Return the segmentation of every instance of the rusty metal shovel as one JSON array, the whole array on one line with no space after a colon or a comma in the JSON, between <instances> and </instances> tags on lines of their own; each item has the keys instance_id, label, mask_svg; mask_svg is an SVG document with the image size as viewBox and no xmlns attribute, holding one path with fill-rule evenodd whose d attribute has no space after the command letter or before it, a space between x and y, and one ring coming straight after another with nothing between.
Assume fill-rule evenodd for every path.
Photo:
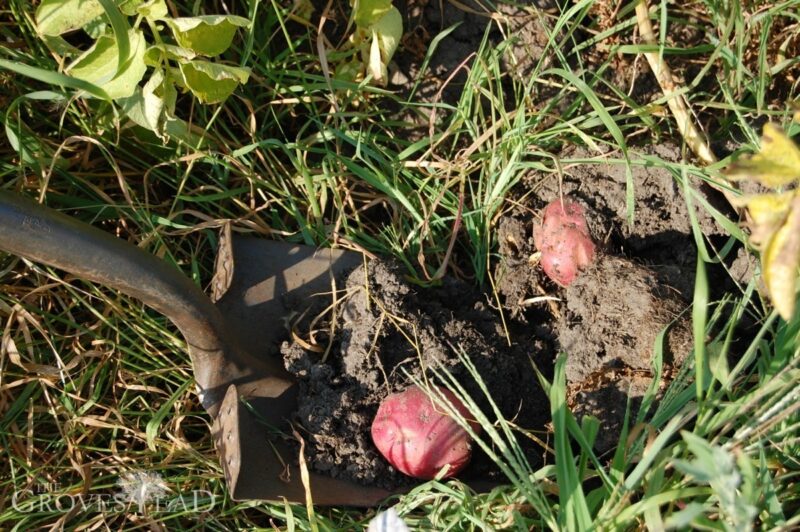
<instances>
[{"instance_id":1,"label":"rusty metal shovel","mask_svg":"<svg viewBox=\"0 0 800 532\"><path fill-rule=\"evenodd\" d=\"M330 290L330 276L360 264L361 256L352 252L315 248L235 235L223 230L213 286L213 301L175 268L129 243L23 197L0 190L0 249L74 274L82 278L108 286L136 298L168 317L186 338L202 406L213 416L214 437L231 495L235 499L305 501L305 491L293 452L280 434L297 404L297 385L283 367L275 346L285 332L284 321L290 311L285 302L302 303L314 293ZM314 503L326 505L373 506L391 493L380 489L370 488L312 473L310 483Z\"/></svg>"}]
</instances>

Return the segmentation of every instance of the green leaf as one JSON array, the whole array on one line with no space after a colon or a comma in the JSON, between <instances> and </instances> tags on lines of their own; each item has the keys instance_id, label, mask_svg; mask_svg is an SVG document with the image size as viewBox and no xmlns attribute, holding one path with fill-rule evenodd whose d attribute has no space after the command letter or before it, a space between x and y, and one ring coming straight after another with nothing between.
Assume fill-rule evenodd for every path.
<instances>
[{"instance_id":1,"label":"green leaf","mask_svg":"<svg viewBox=\"0 0 800 532\"><path fill-rule=\"evenodd\" d=\"M125 115L137 125L149 130L156 132L158 131L158 119L160 118L163 107L163 101L156 97L156 101L150 101L145 97L141 88L137 87L133 95L123 98L118 99L117 102Z\"/></svg>"},{"instance_id":2,"label":"green leaf","mask_svg":"<svg viewBox=\"0 0 800 532\"><path fill-rule=\"evenodd\" d=\"M197 60L181 64L180 69L186 87L203 103L220 103L226 99L240 83L244 83L248 80L250 72L245 68L217 64L204 61Z\"/></svg>"},{"instance_id":3,"label":"green leaf","mask_svg":"<svg viewBox=\"0 0 800 532\"><path fill-rule=\"evenodd\" d=\"M94 19L85 25L83 26L83 30L93 39L95 40L105 34L108 27L107 20L102 16Z\"/></svg>"},{"instance_id":4,"label":"green leaf","mask_svg":"<svg viewBox=\"0 0 800 532\"><path fill-rule=\"evenodd\" d=\"M388 64L396 50L403 33L402 16L396 8L392 7L371 27L372 37L367 64L369 71L377 83L385 85L388 78Z\"/></svg>"},{"instance_id":5,"label":"green leaf","mask_svg":"<svg viewBox=\"0 0 800 532\"><path fill-rule=\"evenodd\" d=\"M145 61L148 66L158 67L164 58L178 62L188 62L195 58L196 54L190 50L175 45L167 44L156 44L147 49L145 57Z\"/></svg>"},{"instance_id":6,"label":"green leaf","mask_svg":"<svg viewBox=\"0 0 800 532\"><path fill-rule=\"evenodd\" d=\"M354 13L354 19L357 26L364 28L371 26L379 20L388 12L393 8L391 0L355 0Z\"/></svg>"},{"instance_id":7,"label":"green leaf","mask_svg":"<svg viewBox=\"0 0 800 532\"><path fill-rule=\"evenodd\" d=\"M391 7L371 28L377 35L382 58L385 64L388 64L394 54L403 35L403 30L402 15L395 7Z\"/></svg>"},{"instance_id":8,"label":"green leaf","mask_svg":"<svg viewBox=\"0 0 800 532\"><path fill-rule=\"evenodd\" d=\"M179 45L189 49L200 55L215 56L225 51L231 44L237 27L246 27L250 25L250 21L246 18L229 15L208 15L210 16L187 17L163 20L170 26Z\"/></svg>"},{"instance_id":9,"label":"green leaf","mask_svg":"<svg viewBox=\"0 0 800 532\"><path fill-rule=\"evenodd\" d=\"M152 19L163 19L167 17L168 11L166 4L164 0L151 0L136 7L136 13L137 13L144 17Z\"/></svg>"},{"instance_id":10,"label":"green leaf","mask_svg":"<svg viewBox=\"0 0 800 532\"><path fill-rule=\"evenodd\" d=\"M127 16L132 16L138 13L139 6L143 4L146 0L125 0L121 1L117 0L117 3L120 10L123 13Z\"/></svg>"},{"instance_id":11,"label":"green leaf","mask_svg":"<svg viewBox=\"0 0 800 532\"><path fill-rule=\"evenodd\" d=\"M36 11L36 25L39 33L50 36L55 36L78 29L105 13L102 6L98 0L43 0Z\"/></svg>"},{"instance_id":12,"label":"green leaf","mask_svg":"<svg viewBox=\"0 0 800 532\"><path fill-rule=\"evenodd\" d=\"M144 0L117 0L117 5L120 11L127 16L131 17L136 14L139 7L141 5L146 1Z\"/></svg>"},{"instance_id":13,"label":"green leaf","mask_svg":"<svg viewBox=\"0 0 800 532\"><path fill-rule=\"evenodd\" d=\"M144 75L146 68L144 57L146 44L142 32L138 30L131 30L128 34L128 38L131 44L131 57L121 72L117 72L117 63L119 52L116 39L109 35L104 35L97 40L94 46L75 60L67 69L67 73L74 77L102 87L107 95L113 99L131 96Z\"/></svg>"},{"instance_id":14,"label":"green leaf","mask_svg":"<svg viewBox=\"0 0 800 532\"><path fill-rule=\"evenodd\" d=\"M52 36L42 35L41 38L50 50L62 57L74 57L80 55L82 51L71 44L60 36Z\"/></svg>"},{"instance_id":15,"label":"green leaf","mask_svg":"<svg viewBox=\"0 0 800 532\"><path fill-rule=\"evenodd\" d=\"M160 135L161 126L164 116L165 101L155 92L164 84L164 72L160 69L155 71L151 77L145 85L143 89L136 88L134 94L126 98L122 98L118 102L124 113L135 123L140 126L153 131Z\"/></svg>"},{"instance_id":16,"label":"green leaf","mask_svg":"<svg viewBox=\"0 0 800 532\"><path fill-rule=\"evenodd\" d=\"M731 165L725 172L727 177L734 180L747 179L753 180L769 187L781 187L797 182L800 178L800 150L778 125L768 123L764 126L760 151L751 157L742 159Z\"/></svg>"}]
</instances>

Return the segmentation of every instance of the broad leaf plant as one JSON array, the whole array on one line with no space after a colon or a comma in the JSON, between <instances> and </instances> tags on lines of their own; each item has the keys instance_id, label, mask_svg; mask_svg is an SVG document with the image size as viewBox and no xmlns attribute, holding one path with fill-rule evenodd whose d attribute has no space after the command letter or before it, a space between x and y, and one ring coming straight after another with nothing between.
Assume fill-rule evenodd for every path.
<instances>
[{"instance_id":1,"label":"broad leaf plant","mask_svg":"<svg viewBox=\"0 0 800 532\"><path fill-rule=\"evenodd\" d=\"M341 62L336 69L336 77L342 80L360 82L368 77L377 85L386 86L388 81L388 65L398 46L403 34L402 16L391 0L349 0L353 9L351 21L356 26L346 46L352 53L351 59Z\"/></svg>"},{"instance_id":2,"label":"broad leaf plant","mask_svg":"<svg viewBox=\"0 0 800 532\"><path fill-rule=\"evenodd\" d=\"M191 92L201 103L212 104L223 102L238 86L248 80L250 72L246 68L210 61L229 49L238 28L249 27L250 21L246 18L230 15L213 15L189 17L170 17L165 0L43 0L36 11L36 24L38 32L56 56L66 63L62 73L95 86L99 90L79 93L83 97L99 97L114 101L133 122L156 133L163 139L172 136L187 138L187 125L174 114L178 91ZM94 41L86 51L78 50L66 41L63 35L80 30L85 31Z\"/></svg>"}]
</instances>

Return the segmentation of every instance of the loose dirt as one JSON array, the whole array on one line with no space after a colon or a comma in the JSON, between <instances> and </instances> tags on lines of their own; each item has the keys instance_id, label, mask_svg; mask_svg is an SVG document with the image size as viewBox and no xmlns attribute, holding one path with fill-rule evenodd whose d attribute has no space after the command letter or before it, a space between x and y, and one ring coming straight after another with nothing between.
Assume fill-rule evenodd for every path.
<instances>
[{"instance_id":1,"label":"loose dirt","mask_svg":"<svg viewBox=\"0 0 800 532\"><path fill-rule=\"evenodd\" d=\"M551 366L552 346L530 333L518 332L510 347L497 311L490 308L486 295L459 281L447 279L437 288L419 288L404 280L403 268L390 261L372 260L366 268L358 267L345 280L346 298L339 311L340 328L335 347L326 362L322 363L318 355L303 349L298 343L285 343L282 348L287 369L297 376L301 384L298 418L308 442L308 459L314 469L328 474L386 488L395 488L410 482L380 457L370 439L370 426L380 401L389 394L403 389L411 383L411 378L433 378L433 368L440 368L455 376L486 413L490 412L489 402L458 355L459 351L470 358L502 414L524 428L542 431L549 418L549 404L537 381L532 361L546 369ZM488 458L478 451L463 478L487 480L500 477ZM530 460L538 464L541 450L523 440Z\"/></svg>"},{"instance_id":2,"label":"loose dirt","mask_svg":"<svg viewBox=\"0 0 800 532\"><path fill-rule=\"evenodd\" d=\"M672 171L644 164L632 167L635 208L633 224L628 222L626 203L627 172L624 165L584 162L598 155L583 148L569 148L560 155L565 160L585 160L574 164L565 163L562 176L537 174L529 175L519 193L517 207L498 222L497 234L500 258L495 270L498 289L513 317L525 321L552 319L557 348L567 354L566 373L570 406L579 418L589 413L602 421L596 449L608 451L616 444L629 401L633 417L653 378L651 358L661 331L668 329L659 346L666 377L692 352L691 323L687 312L694 288L697 256L689 209L681 186ZM533 239L533 225L542 207L562 194L583 203L591 233L602 250L594 264L564 290L547 279L537 265ZM720 293L731 288L734 279L744 281L751 270L745 254L730 254L728 274L723 268L709 269L713 293ZM719 245L725 242L724 231L696 200L692 212L704 237ZM651 156L668 161L679 161L679 148L668 144L646 149L634 159L645 160ZM716 192L695 181L690 183L702 199L729 215ZM656 388L662 390L669 384L665 376ZM541 300L543 296L559 298L557 302Z\"/></svg>"}]
</instances>

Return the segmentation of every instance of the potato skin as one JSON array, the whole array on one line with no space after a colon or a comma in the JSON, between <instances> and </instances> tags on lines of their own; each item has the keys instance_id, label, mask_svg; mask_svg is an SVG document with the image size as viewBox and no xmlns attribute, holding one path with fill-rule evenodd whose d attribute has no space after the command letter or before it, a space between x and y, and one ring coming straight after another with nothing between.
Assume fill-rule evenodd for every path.
<instances>
[{"instance_id":1,"label":"potato skin","mask_svg":"<svg viewBox=\"0 0 800 532\"><path fill-rule=\"evenodd\" d=\"M401 392L389 395L380 405L371 428L372 439L378 449L391 465L406 475L421 479L433 479L446 464L450 466L444 478L455 476L468 464L472 453L472 441L467 431L458 425L454 419L447 415L417 386L410 386ZM466 419L472 418L466 406L448 389L436 387ZM481 428L477 422L469 422L475 432Z\"/></svg>"},{"instance_id":2,"label":"potato skin","mask_svg":"<svg viewBox=\"0 0 800 532\"><path fill-rule=\"evenodd\" d=\"M595 247L588 228L583 207L571 199L565 198L555 200L546 206L542 215L542 222L534 225L534 242L541 255L540 263L547 276L561 286L567 286L574 281L580 271L593 262L595 254Z\"/></svg>"}]
</instances>

